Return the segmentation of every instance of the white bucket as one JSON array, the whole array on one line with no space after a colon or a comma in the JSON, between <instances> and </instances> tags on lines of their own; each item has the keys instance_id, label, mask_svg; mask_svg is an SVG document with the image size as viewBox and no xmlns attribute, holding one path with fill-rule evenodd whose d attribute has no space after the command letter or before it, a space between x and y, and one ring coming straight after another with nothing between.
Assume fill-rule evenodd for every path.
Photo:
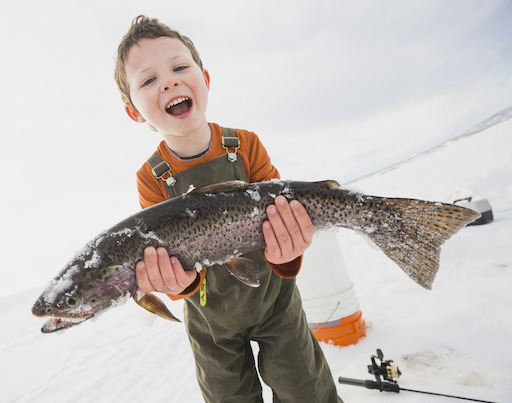
<instances>
[{"instance_id":1,"label":"white bucket","mask_svg":"<svg viewBox=\"0 0 512 403\"><path fill-rule=\"evenodd\" d=\"M303 306L310 328L314 329L315 336L321 341L331 341L337 344L346 345L354 343L365 334L364 322L361 318L357 297L342 256L340 245L335 232L331 231L315 232L312 244L304 255L301 269L297 278L297 282L302 298ZM330 327L328 334L323 336L317 329Z\"/></svg>"}]
</instances>

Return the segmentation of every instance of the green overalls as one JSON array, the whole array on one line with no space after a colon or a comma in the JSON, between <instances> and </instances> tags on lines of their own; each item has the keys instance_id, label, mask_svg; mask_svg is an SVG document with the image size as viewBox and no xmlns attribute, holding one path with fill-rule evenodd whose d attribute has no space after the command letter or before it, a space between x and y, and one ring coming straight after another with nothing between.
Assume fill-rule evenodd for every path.
<instances>
[{"instance_id":1,"label":"green overalls","mask_svg":"<svg viewBox=\"0 0 512 403\"><path fill-rule=\"evenodd\" d=\"M185 321L196 364L196 374L205 401L213 403L248 403L263 402L261 389L250 344L251 339L259 344L258 366L261 377L272 389L274 402L291 403L329 403L342 402L336 392L334 381L325 358L317 341L308 328L299 293L294 280L282 278L269 269L262 250L244 255L258 263L260 270L260 287L254 288L244 285L231 275L224 266L213 266L206 270L205 282L200 291L185 299ZM231 180L247 180L240 160L234 151L218 158L173 175L175 180L167 180L166 188L170 198L188 192L191 184L196 188L203 185ZM238 143L235 130L223 128L223 142L226 149ZM152 168L162 164L162 160L156 152L148 161ZM155 176L160 175L153 169Z\"/></svg>"}]
</instances>

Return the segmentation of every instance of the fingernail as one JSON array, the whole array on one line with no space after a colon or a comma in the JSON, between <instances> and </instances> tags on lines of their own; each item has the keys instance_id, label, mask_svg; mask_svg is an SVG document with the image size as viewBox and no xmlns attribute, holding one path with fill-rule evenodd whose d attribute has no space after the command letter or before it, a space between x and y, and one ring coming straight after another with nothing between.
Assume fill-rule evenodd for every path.
<instances>
[{"instance_id":1,"label":"fingernail","mask_svg":"<svg viewBox=\"0 0 512 403\"><path fill-rule=\"evenodd\" d=\"M276 201L276 203L282 206L284 206L285 205L287 201L285 197L284 196L282 197L277 197L275 201Z\"/></svg>"}]
</instances>

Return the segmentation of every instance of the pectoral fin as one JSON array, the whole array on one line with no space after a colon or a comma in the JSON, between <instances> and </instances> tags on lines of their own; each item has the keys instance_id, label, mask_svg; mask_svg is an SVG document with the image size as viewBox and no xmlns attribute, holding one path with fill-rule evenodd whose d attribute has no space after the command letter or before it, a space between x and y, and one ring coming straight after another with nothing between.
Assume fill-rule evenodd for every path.
<instances>
[{"instance_id":1,"label":"pectoral fin","mask_svg":"<svg viewBox=\"0 0 512 403\"><path fill-rule=\"evenodd\" d=\"M168 320L179 322L182 322L174 316L168 309L166 305L159 298L154 295L150 293L142 293L138 292L134 294L133 298L137 304L150 312Z\"/></svg>"},{"instance_id":2,"label":"pectoral fin","mask_svg":"<svg viewBox=\"0 0 512 403\"><path fill-rule=\"evenodd\" d=\"M242 257L237 257L232 259L225 264L227 267L229 272L240 281L246 285L253 287L259 287L260 284L258 276L259 270L258 265L253 261L249 259Z\"/></svg>"}]
</instances>

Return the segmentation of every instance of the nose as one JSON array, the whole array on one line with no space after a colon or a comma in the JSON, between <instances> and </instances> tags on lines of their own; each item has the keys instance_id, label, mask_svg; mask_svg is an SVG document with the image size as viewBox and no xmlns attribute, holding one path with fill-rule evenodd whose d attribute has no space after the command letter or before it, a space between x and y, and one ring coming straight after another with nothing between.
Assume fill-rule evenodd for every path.
<instances>
[{"instance_id":1,"label":"nose","mask_svg":"<svg viewBox=\"0 0 512 403\"><path fill-rule=\"evenodd\" d=\"M163 82L160 89L161 92L165 92L169 90L169 89L173 87L177 87L180 83L179 79L169 78Z\"/></svg>"}]
</instances>

